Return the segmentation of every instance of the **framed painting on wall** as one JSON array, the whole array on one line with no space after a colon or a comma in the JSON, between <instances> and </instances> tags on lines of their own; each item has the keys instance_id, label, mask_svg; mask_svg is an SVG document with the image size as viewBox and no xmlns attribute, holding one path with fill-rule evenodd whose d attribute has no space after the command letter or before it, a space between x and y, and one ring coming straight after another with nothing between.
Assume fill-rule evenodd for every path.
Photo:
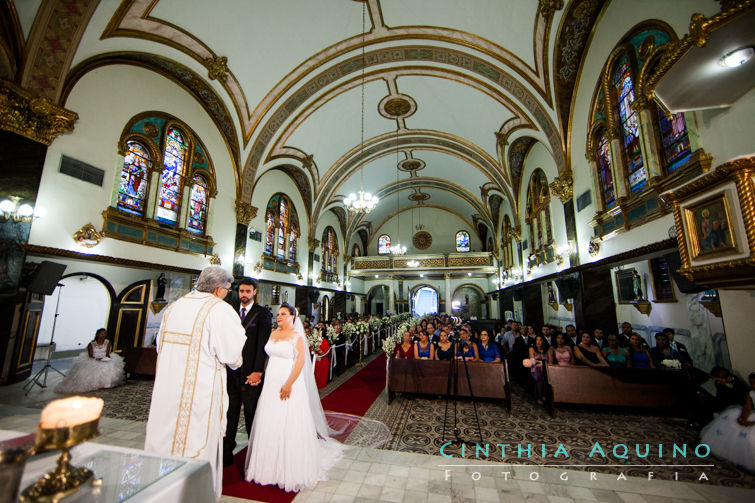
<instances>
[{"instance_id":1,"label":"framed painting on wall","mask_svg":"<svg viewBox=\"0 0 755 503\"><path fill-rule=\"evenodd\" d=\"M737 250L735 234L732 225L729 203L725 194L720 194L693 205L684 208L685 217L689 236L690 253L692 259L704 256L719 256L731 253Z\"/></svg>"},{"instance_id":2,"label":"framed painting on wall","mask_svg":"<svg viewBox=\"0 0 755 503\"><path fill-rule=\"evenodd\" d=\"M623 269L615 271L615 275L617 291L617 301L621 304L628 304L643 298L642 285L638 271L633 268L629 269Z\"/></svg>"}]
</instances>

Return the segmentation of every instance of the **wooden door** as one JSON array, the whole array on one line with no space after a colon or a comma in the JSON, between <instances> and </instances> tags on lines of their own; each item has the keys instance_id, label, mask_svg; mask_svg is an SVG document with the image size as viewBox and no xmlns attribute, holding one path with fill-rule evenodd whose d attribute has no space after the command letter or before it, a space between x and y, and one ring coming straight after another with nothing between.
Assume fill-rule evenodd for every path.
<instances>
[{"instance_id":1,"label":"wooden door","mask_svg":"<svg viewBox=\"0 0 755 503\"><path fill-rule=\"evenodd\" d=\"M523 290L523 322L529 325L541 326L544 322L543 307L540 284L526 286Z\"/></svg>"},{"instance_id":2,"label":"wooden door","mask_svg":"<svg viewBox=\"0 0 755 503\"><path fill-rule=\"evenodd\" d=\"M146 279L134 283L125 288L117 297L111 309L108 324L108 333L113 345L114 351L122 351L136 347L142 347L146 324L147 310L151 293L151 279Z\"/></svg>"},{"instance_id":3,"label":"wooden door","mask_svg":"<svg viewBox=\"0 0 755 503\"><path fill-rule=\"evenodd\" d=\"M14 382L24 379L30 375L37 341L45 296L37 293L27 293L28 298L21 319L20 327L18 331L17 342L15 346L15 351L11 374Z\"/></svg>"}]
</instances>

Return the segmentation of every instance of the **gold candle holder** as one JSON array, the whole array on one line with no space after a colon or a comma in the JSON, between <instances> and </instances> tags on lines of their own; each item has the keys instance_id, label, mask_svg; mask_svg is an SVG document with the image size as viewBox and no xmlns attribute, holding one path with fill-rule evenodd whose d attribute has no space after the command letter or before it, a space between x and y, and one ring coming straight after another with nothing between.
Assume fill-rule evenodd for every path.
<instances>
[{"instance_id":1,"label":"gold candle holder","mask_svg":"<svg viewBox=\"0 0 755 503\"><path fill-rule=\"evenodd\" d=\"M70 462L70 449L78 444L99 436L98 426L99 422L99 417L92 421L72 426L67 426L56 428L44 428L40 425L37 429L34 449L36 454L52 450L62 450L55 469L40 478L22 492L19 502L57 502L88 484L95 484L94 473L89 469L72 466Z\"/></svg>"}]
</instances>

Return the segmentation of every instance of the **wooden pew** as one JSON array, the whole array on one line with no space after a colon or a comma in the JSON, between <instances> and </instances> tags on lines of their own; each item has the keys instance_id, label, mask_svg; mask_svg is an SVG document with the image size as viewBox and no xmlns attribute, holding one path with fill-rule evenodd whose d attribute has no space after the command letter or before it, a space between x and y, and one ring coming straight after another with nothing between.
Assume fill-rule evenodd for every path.
<instances>
[{"instance_id":1,"label":"wooden pew","mask_svg":"<svg viewBox=\"0 0 755 503\"><path fill-rule=\"evenodd\" d=\"M390 358L387 388L389 403L393 400L396 392L447 396L451 361L444 361L411 359L400 359ZM491 398L504 400L507 410L511 412L511 397L509 384L507 364L505 360L499 364L480 362L467 362L472 389L470 393L463 361L455 361L457 368L457 397ZM452 381L451 386L451 394L455 388Z\"/></svg>"},{"instance_id":2,"label":"wooden pew","mask_svg":"<svg viewBox=\"0 0 755 503\"><path fill-rule=\"evenodd\" d=\"M125 369L127 373L155 377L157 356L156 347L148 347L130 348L124 351Z\"/></svg>"},{"instance_id":3,"label":"wooden pew","mask_svg":"<svg viewBox=\"0 0 755 503\"><path fill-rule=\"evenodd\" d=\"M547 364L545 372L547 400L549 412L554 415L554 403L565 403L670 409L686 409L689 405L689 399L693 393L693 386L687 369L662 369L562 366Z\"/></svg>"}]
</instances>

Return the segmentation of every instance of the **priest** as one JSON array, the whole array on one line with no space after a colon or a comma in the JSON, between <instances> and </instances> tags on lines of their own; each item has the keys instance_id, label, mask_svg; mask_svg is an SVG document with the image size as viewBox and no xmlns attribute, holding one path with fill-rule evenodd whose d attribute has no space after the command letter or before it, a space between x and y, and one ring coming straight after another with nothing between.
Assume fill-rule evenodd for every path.
<instances>
[{"instance_id":1,"label":"priest","mask_svg":"<svg viewBox=\"0 0 755 503\"><path fill-rule=\"evenodd\" d=\"M158 355L155 381L146 431L145 450L158 454L207 460L211 463L216 498L220 497L222 488L222 440L226 427L226 413L228 406L226 387L226 365L236 370L242 363L242 350L246 340L245 332L234 309L223 300L231 287L232 277L220 267L211 266L203 270L198 279L196 288L166 308L156 342Z\"/></svg>"}]
</instances>

